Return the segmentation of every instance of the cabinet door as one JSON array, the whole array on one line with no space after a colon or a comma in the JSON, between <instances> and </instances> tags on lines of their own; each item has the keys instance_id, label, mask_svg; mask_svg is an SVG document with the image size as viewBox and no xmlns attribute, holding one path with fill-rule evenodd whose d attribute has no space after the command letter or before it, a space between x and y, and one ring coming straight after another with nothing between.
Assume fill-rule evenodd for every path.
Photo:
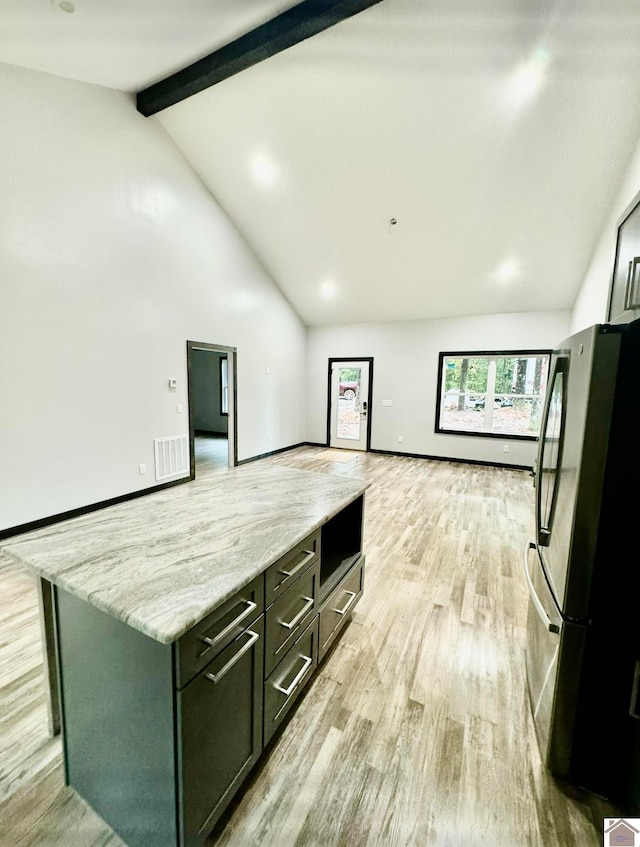
<instances>
[{"instance_id":1,"label":"cabinet door","mask_svg":"<svg viewBox=\"0 0 640 847\"><path fill-rule=\"evenodd\" d=\"M202 843L230 801L235 791L258 758L262 750L263 664L264 618L260 617L213 660L177 695L180 742L180 795L182 816L183 842L186 847Z\"/></svg>"},{"instance_id":2,"label":"cabinet door","mask_svg":"<svg viewBox=\"0 0 640 847\"><path fill-rule=\"evenodd\" d=\"M636 318L640 312L640 205L638 205L628 215L620 225L618 231L616 254L610 297L609 312L608 317L610 321L627 322Z\"/></svg>"}]
</instances>

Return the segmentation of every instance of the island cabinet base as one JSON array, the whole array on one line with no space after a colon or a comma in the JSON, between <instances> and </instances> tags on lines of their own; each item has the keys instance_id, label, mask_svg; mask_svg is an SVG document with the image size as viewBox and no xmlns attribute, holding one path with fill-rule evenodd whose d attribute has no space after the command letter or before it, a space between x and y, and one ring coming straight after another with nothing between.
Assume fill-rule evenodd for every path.
<instances>
[{"instance_id":1,"label":"island cabinet base","mask_svg":"<svg viewBox=\"0 0 640 847\"><path fill-rule=\"evenodd\" d=\"M228 644L182 689L176 689L174 645L163 645L60 589L55 589L66 780L118 834L129 847L199 847L262 752L263 657L264 618L262 614Z\"/></svg>"},{"instance_id":2,"label":"island cabinet base","mask_svg":"<svg viewBox=\"0 0 640 847\"><path fill-rule=\"evenodd\" d=\"M66 780L98 813L130 847L167 847L178 844L177 791L175 741L175 706L172 646L159 643L85 602L56 587L55 597L62 717L62 732Z\"/></svg>"},{"instance_id":3,"label":"island cabinet base","mask_svg":"<svg viewBox=\"0 0 640 847\"><path fill-rule=\"evenodd\" d=\"M224 651L178 694L177 724L180 734L178 742L179 804L183 845L199 845L211 830L262 752L262 712L263 696L262 673L262 642L264 635L264 616L260 616L251 626L244 637L233 643Z\"/></svg>"},{"instance_id":4,"label":"island cabinet base","mask_svg":"<svg viewBox=\"0 0 640 847\"><path fill-rule=\"evenodd\" d=\"M66 780L130 847L201 847L269 742L281 728L310 679L350 617L363 591L364 557L361 553L362 497L318 529L172 644L163 644L58 587L53 588Z\"/></svg>"}]
</instances>

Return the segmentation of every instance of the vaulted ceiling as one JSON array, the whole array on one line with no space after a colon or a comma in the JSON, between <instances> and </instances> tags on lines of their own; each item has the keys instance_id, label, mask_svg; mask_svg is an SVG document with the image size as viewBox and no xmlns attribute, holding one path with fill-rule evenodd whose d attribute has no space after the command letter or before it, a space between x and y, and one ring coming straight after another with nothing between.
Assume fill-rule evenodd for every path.
<instances>
[{"instance_id":1,"label":"vaulted ceiling","mask_svg":"<svg viewBox=\"0 0 640 847\"><path fill-rule=\"evenodd\" d=\"M633 0L384 0L374 6L147 119L160 121L305 322L311 325L571 308L640 132L640 5ZM135 0L76 0L72 15L47 0L3 0L0 60L135 93L295 5L273 0Z\"/></svg>"}]
</instances>

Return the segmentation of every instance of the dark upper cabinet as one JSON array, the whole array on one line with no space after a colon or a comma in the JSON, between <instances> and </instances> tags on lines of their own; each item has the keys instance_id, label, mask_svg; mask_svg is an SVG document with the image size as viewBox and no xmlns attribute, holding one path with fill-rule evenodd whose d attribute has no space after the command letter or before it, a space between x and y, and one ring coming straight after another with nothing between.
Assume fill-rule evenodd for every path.
<instances>
[{"instance_id":1,"label":"dark upper cabinet","mask_svg":"<svg viewBox=\"0 0 640 847\"><path fill-rule=\"evenodd\" d=\"M640 193L638 193L626 209L618 222L615 258L610 290L607 320L612 323L627 323L638 318L640 314Z\"/></svg>"}]
</instances>

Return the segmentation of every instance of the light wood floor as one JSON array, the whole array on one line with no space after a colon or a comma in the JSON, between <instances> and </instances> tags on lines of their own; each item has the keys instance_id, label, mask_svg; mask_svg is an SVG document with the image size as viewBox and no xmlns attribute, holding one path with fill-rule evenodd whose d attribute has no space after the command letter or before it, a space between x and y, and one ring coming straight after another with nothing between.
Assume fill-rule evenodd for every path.
<instances>
[{"instance_id":1,"label":"light wood floor","mask_svg":"<svg viewBox=\"0 0 640 847\"><path fill-rule=\"evenodd\" d=\"M532 531L533 489L526 472L360 453L347 463L316 458L322 448L300 448L262 462L367 478L373 483L366 495L365 548L367 559L365 593L339 643L320 670L288 724L215 834L216 847L450 847L600 847L603 816L618 813L599 800L558 786L539 761L525 694L523 650L527 597L521 570L522 550ZM47 739L35 582L23 570L0 558L0 846L13 847L122 847L122 841L64 784L59 742Z\"/></svg>"},{"instance_id":2,"label":"light wood floor","mask_svg":"<svg viewBox=\"0 0 640 847\"><path fill-rule=\"evenodd\" d=\"M214 469L221 468L226 468L228 465L228 439L224 436L199 434L194 437L194 448L196 467L196 478L199 478L202 474Z\"/></svg>"}]
</instances>

